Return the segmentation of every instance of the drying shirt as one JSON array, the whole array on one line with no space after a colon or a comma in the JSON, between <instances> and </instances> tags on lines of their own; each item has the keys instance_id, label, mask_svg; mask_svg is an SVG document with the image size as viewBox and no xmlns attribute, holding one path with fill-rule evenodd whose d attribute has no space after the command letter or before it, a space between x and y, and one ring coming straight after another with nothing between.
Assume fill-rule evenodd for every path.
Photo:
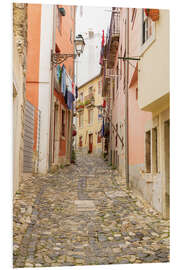
<instances>
[{"instance_id":1,"label":"drying shirt","mask_svg":"<svg viewBox=\"0 0 180 270\"><path fill-rule=\"evenodd\" d=\"M65 97L66 87L66 70L63 64L62 68L61 77L61 91Z\"/></svg>"},{"instance_id":2,"label":"drying shirt","mask_svg":"<svg viewBox=\"0 0 180 270\"><path fill-rule=\"evenodd\" d=\"M72 110L73 108L73 102L75 99L74 98L74 94L73 96L72 92L68 91L67 98L67 105L69 110Z\"/></svg>"}]
</instances>

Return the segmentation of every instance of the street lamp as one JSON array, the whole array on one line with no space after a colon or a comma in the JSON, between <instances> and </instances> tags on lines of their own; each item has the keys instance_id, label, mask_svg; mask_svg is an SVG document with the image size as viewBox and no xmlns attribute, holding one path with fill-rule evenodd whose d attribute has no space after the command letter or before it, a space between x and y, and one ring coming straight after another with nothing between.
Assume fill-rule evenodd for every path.
<instances>
[{"instance_id":1,"label":"street lamp","mask_svg":"<svg viewBox=\"0 0 180 270\"><path fill-rule=\"evenodd\" d=\"M76 54L69 54L53 53L51 50L51 62L52 66L53 64L57 65L55 64L60 64L64 62L67 58L71 57L75 58L78 54L79 57L81 53L83 53L84 48L85 44L83 36L79 34L74 41L75 48Z\"/></svg>"},{"instance_id":2,"label":"street lamp","mask_svg":"<svg viewBox=\"0 0 180 270\"><path fill-rule=\"evenodd\" d=\"M79 34L74 41L76 51L78 56L80 56L81 52L82 54L84 49L85 43L82 35Z\"/></svg>"}]
</instances>

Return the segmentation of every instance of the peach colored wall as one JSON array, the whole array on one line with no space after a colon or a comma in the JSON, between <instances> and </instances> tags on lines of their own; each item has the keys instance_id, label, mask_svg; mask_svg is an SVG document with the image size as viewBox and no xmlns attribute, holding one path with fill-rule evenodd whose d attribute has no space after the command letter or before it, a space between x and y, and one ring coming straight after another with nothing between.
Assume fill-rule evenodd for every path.
<instances>
[{"instance_id":1,"label":"peach colored wall","mask_svg":"<svg viewBox=\"0 0 180 270\"><path fill-rule=\"evenodd\" d=\"M138 67L135 66L139 64L134 60L129 62L133 65L129 65L129 86L128 95L129 123L129 131L128 129L129 137L129 161L130 165L139 164L144 164L145 143L144 139L145 133L145 125L147 121L152 119L152 114L141 110L138 105L138 101L136 98L136 92L138 76ZM114 103L112 100L112 121L115 127L117 122L119 131L119 127L120 121L124 123L125 115L125 96L123 88L124 88L124 66L123 68L124 60L119 60L119 65L122 61L122 74L121 79L119 78L119 88L117 94L115 89L115 96ZM140 39L141 35L139 22L140 14L141 10L137 10L134 22L132 22L132 10L134 9L129 9L129 56L138 56L139 47L140 45ZM122 45L122 56L124 56L125 48L125 31L126 9L121 7L120 27L119 54ZM117 147L115 147L115 132L113 138L113 150L118 150L120 144L119 139ZM118 53L116 59L114 66L114 74L116 74L116 70ZM119 152L120 156L123 154Z\"/></svg>"},{"instance_id":2,"label":"peach colored wall","mask_svg":"<svg viewBox=\"0 0 180 270\"><path fill-rule=\"evenodd\" d=\"M128 92L129 96L129 161L130 165L141 164L145 163L145 125L147 121L152 119L152 115L151 113L140 110L138 103L138 99L136 99L136 88L138 88L137 81L138 83L138 75L140 71L138 71L138 61L130 60L129 69L129 82L132 86L130 87ZM141 28L140 30L141 22L141 15L142 9L136 9L136 15L132 19L133 11L132 7L129 10L129 55L133 57L134 56L138 56L140 45L141 47ZM136 66L136 68L132 66Z\"/></svg>"},{"instance_id":3,"label":"peach colored wall","mask_svg":"<svg viewBox=\"0 0 180 270\"><path fill-rule=\"evenodd\" d=\"M72 6L72 16L71 13L71 6L65 6L59 5L59 7L63 7L65 9L66 15L60 17L60 32L59 30L56 23L56 40L55 38L56 46L56 52L58 52L66 54L74 53L74 42L75 22L75 8L76 7ZM66 155L66 148L68 137L68 133L69 131L67 130L68 124L68 109L66 104L65 104L63 96L55 91L54 92L54 96L58 99L60 108L62 104L66 112L66 124L65 135L65 139L60 136L59 146L60 144L59 156L61 157ZM74 77L74 60L71 56L71 58L69 58L63 63L65 67L67 72L70 76L73 81ZM56 12L57 20L59 20L57 6L56 8ZM72 28L72 42L70 39L70 31ZM61 111L60 109L60 113L61 115ZM60 114L60 118L61 120L61 116Z\"/></svg>"},{"instance_id":4,"label":"peach colored wall","mask_svg":"<svg viewBox=\"0 0 180 270\"><path fill-rule=\"evenodd\" d=\"M26 99L31 103L37 108L38 108L38 100L39 74L39 70L40 48L40 40L41 18L41 5L39 4L28 4L28 22L27 43L27 63L26 84ZM34 132L34 150L36 149L37 135L37 118L35 115Z\"/></svg>"},{"instance_id":5,"label":"peach colored wall","mask_svg":"<svg viewBox=\"0 0 180 270\"><path fill-rule=\"evenodd\" d=\"M75 21L74 16L75 8L76 7L72 6L73 13L71 17L71 6L63 6L59 5L59 7L63 7L65 9L66 13L66 15L65 16L61 16L61 30L60 32L56 26L56 44L59 49L61 53L74 53L74 41L75 25ZM68 58L64 63L65 66L67 71L71 77L71 79L73 79L74 73L74 62L73 58ZM73 33L72 37L72 41L70 41L70 32L71 28ZM70 73L70 68L72 71L71 75Z\"/></svg>"},{"instance_id":6,"label":"peach colored wall","mask_svg":"<svg viewBox=\"0 0 180 270\"><path fill-rule=\"evenodd\" d=\"M148 112L141 111L138 105L138 99L137 101L136 96L137 80L133 87L129 89L129 164L132 165L139 164L143 164L145 161L145 125L147 121L152 119L152 113Z\"/></svg>"}]
</instances>

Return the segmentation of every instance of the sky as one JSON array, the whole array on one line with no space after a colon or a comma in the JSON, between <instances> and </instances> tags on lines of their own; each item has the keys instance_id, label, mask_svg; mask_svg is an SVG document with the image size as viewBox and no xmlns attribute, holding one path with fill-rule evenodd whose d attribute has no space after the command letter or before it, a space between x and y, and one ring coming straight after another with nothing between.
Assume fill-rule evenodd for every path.
<instances>
[{"instance_id":1,"label":"sky","mask_svg":"<svg viewBox=\"0 0 180 270\"><path fill-rule=\"evenodd\" d=\"M94 7L83 6L77 7L76 18L76 35L81 34L85 41L85 46L84 51L82 55L76 59L76 83L78 87L85 83L96 76L100 73L101 66L99 64L102 37L103 29L106 36L106 34L110 25L111 13L111 7ZM94 38L89 39L88 30L92 30L94 33Z\"/></svg>"}]
</instances>

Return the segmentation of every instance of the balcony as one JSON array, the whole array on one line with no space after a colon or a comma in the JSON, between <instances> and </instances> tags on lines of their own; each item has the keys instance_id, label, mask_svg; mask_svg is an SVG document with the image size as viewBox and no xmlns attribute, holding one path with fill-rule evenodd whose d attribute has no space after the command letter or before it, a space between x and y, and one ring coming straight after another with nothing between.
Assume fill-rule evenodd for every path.
<instances>
[{"instance_id":1,"label":"balcony","mask_svg":"<svg viewBox=\"0 0 180 270\"><path fill-rule=\"evenodd\" d=\"M84 103L80 100L78 99L76 102L76 109L79 113L79 111L83 111L84 109Z\"/></svg>"},{"instance_id":2,"label":"balcony","mask_svg":"<svg viewBox=\"0 0 180 270\"><path fill-rule=\"evenodd\" d=\"M114 63L118 49L119 44L120 28L120 14L118 10L117 11L112 13L110 28L109 32L108 43L108 56L107 67L109 68L113 68L114 64Z\"/></svg>"},{"instance_id":3,"label":"balcony","mask_svg":"<svg viewBox=\"0 0 180 270\"><path fill-rule=\"evenodd\" d=\"M109 77L105 77L104 81L103 81L102 96L102 97L106 97L108 92L109 90L110 92L110 78Z\"/></svg>"},{"instance_id":4,"label":"balcony","mask_svg":"<svg viewBox=\"0 0 180 270\"><path fill-rule=\"evenodd\" d=\"M93 93L89 93L91 94L85 96L84 99L84 104L87 108L88 107L94 106L95 100Z\"/></svg>"}]
</instances>

